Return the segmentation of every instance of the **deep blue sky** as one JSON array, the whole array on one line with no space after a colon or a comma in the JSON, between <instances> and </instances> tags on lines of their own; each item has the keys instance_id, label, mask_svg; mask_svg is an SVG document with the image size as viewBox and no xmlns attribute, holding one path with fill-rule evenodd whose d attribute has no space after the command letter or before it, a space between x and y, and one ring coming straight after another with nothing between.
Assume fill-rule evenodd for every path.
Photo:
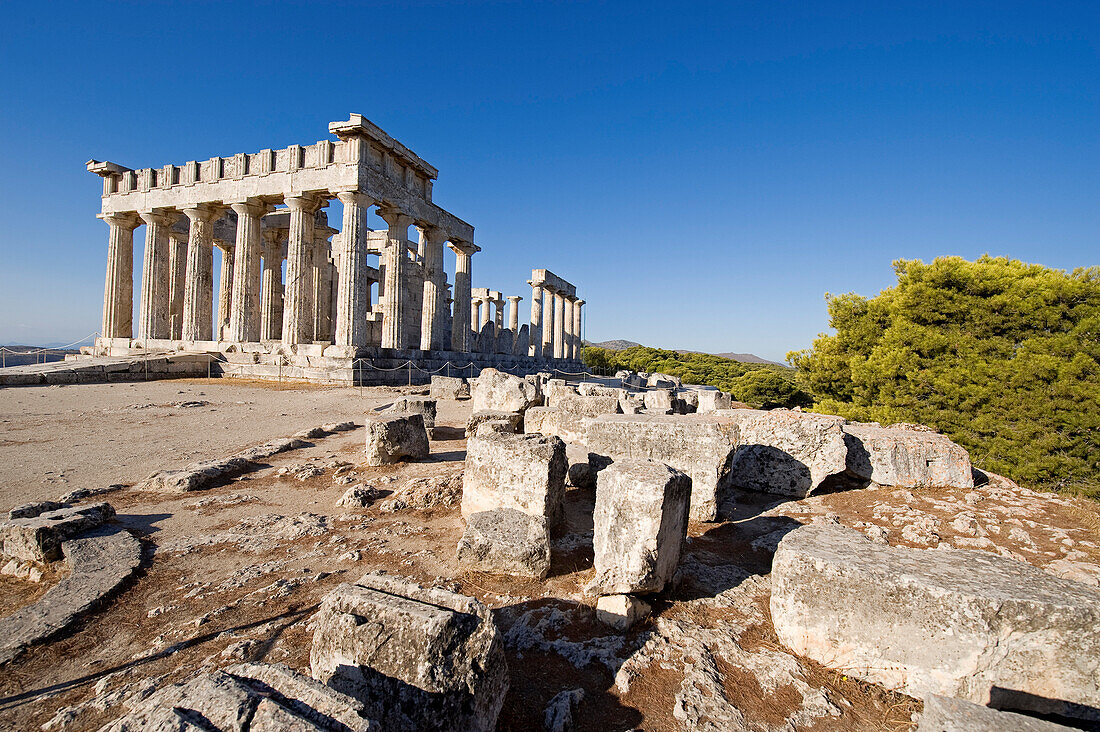
<instances>
[{"instance_id":1,"label":"deep blue sky","mask_svg":"<svg viewBox=\"0 0 1100 732\"><path fill-rule=\"evenodd\" d=\"M613 3L0 3L0 195L5 223L0 228L0 342L70 341L99 329L107 229L96 217L101 183L82 167L90 157L142 168L327 139L327 122L361 112L440 169L434 200L476 226L475 284L529 297L529 269L544 266L575 282L588 302L587 337L711 351L749 351L778 360L827 328L824 292L873 294L892 283L891 259L992 253L1066 269L1100 263L1100 2L997 2Z\"/></svg>"}]
</instances>

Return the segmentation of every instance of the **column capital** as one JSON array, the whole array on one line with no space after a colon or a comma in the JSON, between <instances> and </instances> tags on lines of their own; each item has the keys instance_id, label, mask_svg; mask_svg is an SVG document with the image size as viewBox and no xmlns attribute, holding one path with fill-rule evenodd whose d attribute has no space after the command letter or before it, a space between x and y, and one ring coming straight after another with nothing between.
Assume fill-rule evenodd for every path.
<instances>
[{"instance_id":1,"label":"column capital","mask_svg":"<svg viewBox=\"0 0 1100 732\"><path fill-rule=\"evenodd\" d=\"M103 214L97 216L110 225L125 229L132 230L142 223L136 212L120 212L122 213Z\"/></svg>"},{"instance_id":2,"label":"column capital","mask_svg":"<svg viewBox=\"0 0 1100 732\"><path fill-rule=\"evenodd\" d=\"M337 199L344 205L356 205L365 208L375 204L374 200L364 193L357 190L334 191Z\"/></svg>"},{"instance_id":3,"label":"column capital","mask_svg":"<svg viewBox=\"0 0 1100 732\"><path fill-rule=\"evenodd\" d=\"M230 242L225 240L219 239L213 239L213 244L223 251L228 253L233 251L235 247L235 242Z\"/></svg>"},{"instance_id":4,"label":"column capital","mask_svg":"<svg viewBox=\"0 0 1100 732\"><path fill-rule=\"evenodd\" d=\"M162 209L155 209L148 211L143 211L138 214L143 222L148 226L156 225L160 226L169 227L173 225L177 220L177 216L173 211Z\"/></svg>"},{"instance_id":5,"label":"column capital","mask_svg":"<svg viewBox=\"0 0 1100 732\"><path fill-rule=\"evenodd\" d=\"M201 204L185 208L184 207L183 212L192 223L196 222L209 223L218 218L221 213L221 208L211 204Z\"/></svg>"},{"instance_id":6,"label":"column capital","mask_svg":"<svg viewBox=\"0 0 1100 732\"><path fill-rule=\"evenodd\" d=\"M481 248L470 242L466 242L459 240L449 239L448 246L457 254L461 254L467 256L471 256L475 253L481 251Z\"/></svg>"},{"instance_id":7,"label":"column capital","mask_svg":"<svg viewBox=\"0 0 1100 732\"><path fill-rule=\"evenodd\" d=\"M514 295L510 296L507 296L506 299L514 304L519 304L517 303L524 299L522 296Z\"/></svg>"},{"instance_id":8,"label":"column capital","mask_svg":"<svg viewBox=\"0 0 1100 732\"><path fill-rule=\"evenodd\" d=\"M585 305L586 301L582 299L577 299L575 300L574 301L574 306L580 306Z\"/></svg>"},{"instance_id":9,"label":"column capital","mask_svg":"<svg viewBox=\"0 0 1100 732\"><path fill-rule=\"evenodd\" d=\"M320 206L321 200L317 197L306 193L301 195L284 197L284 203L291 211L309 213L314 213Z\"/></svg>"},{"instance_id":10,"label":"column capital","mask_svg":"<svg viewBox=\"0 0 1100 732\"><path fill-rule=\"evenodd\" d=\"M229 207L240 216L251 216L260 217L273 210L272 206L263 202L258 199L246 199L241 201L236 201L229 203Z\"/></svg>"},{"instance_id":11,"label":"column capital","mask_svg":"<svg viewBox=\"0 0 1100 732\"><path fill-rule=\"evenodd\" d=\"M391 228L401 228L402 224L406 227L412 224L412 217L399 209L393 207L381 206L377 211L378 215L385 220Z\"/></svg>"}]
</instances>

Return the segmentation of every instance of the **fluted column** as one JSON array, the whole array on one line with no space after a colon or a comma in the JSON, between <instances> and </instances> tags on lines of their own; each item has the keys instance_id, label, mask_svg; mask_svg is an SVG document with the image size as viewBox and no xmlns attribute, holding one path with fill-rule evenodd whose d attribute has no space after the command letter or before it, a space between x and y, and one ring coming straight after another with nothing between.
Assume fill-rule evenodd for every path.
<instances>
[{"instance_id":1,"label":"fluted column","mask_svg":"<svg viewBox=\"0 0 1100 732\"><path fill-rule=\"evenodd\" d=\"M581 352L583 348L582 319L582 307L586 302L581 299L577 299L574 303L574 310L573 314L574 322L573 330L574 344L573 358L577 359L581 358Z\"/></svg>"},{"instance_id":2,"label":"fluted column","mask_svg":"<svg viewBox=\"0 0 1100 732\"><path fill-rule=\"evenodd\" d=\"M456 269L453 293L452 337L452 350L459 352L468 352L470 348L470 322L469 318L471 303L471 278L472 252L457 246L452 246L456 253Z\"/></svg>"},{"instance_id":3,"label":"fluted column","mask_svg":"<svg viewBox=\"0 0 1100 732\"><path fill-rule=\"evenodd\" d=\"M146 227L146 232L139 313L139 337L143 339L165 339L171 336L169 315L170 297L169 227L174 223L176 216L168 213L150 211L139 214Z\"/></svg>"},{"instance_id":4,"label":"fluted column","mask_svg":"<svg viewBox=\"0 0 1100 732\"><path fill-rule=\"evenodd\" d=\"M212 341L213 266L213 222L220 213L217 209L207 206L197 206L183 210L189 220L189 229L183 313L182 339L188 341Z\"/></svg>"},{"instance_id":5,"label":"fluted column","mask_svg":"<svg viewBox=\"0 0 1100 732\"><path fill-rule=\"evenodd\" d=\"M532 292L529 355L537 359L542 358L543 346L542 321L543 307L542 288L531 281L527 281L532 288Z\"/></svg>"},{"instance_id":6,"label":"fluted column","mask_svg":"<svg viewBox=\"0 0 1100 732\"><path fill-rule=\"evenodd\" d=\"M544 287L544 293L543 300L544 304L543 321L543 357L547 360L553 359L554 349L554 296L552 291Z\"/></svg>"},{"instance_id":7,"label":"fluted column","mask_svg":"<svg viewBox=\"0 0 1100 732\"><path fill-rule=\"evenodd\" d=\"M553 352L555 360L563 358L564 352L564 299L562 294L559 292L554 294L554 324L553 337L554 341Z\"/></svg>"},{"instance_id":8,"label":"fluted column","mask_svg":"<svg viewBox=\"0 0 1100 732\"><path fill-rule=\"evenodd\" d=\"M169 312L168 316L169 324L168 337L172 339L181 339L182 335L184 292L186 288L186 273L188 242L187 236L169 233L170 240L169 249Z\"/></svg>"},{"instance_id":9,"label":"fluted column","mask_svg":"<svg viewBox=\"0 0 1100 732\"><path fill-rule=\"evenodd\" d=\"M132 338L133 300L133 232L139 223L138 217L132 213L102 216L103 220L110 225L101 335L106 338Z\"/></svg>"},{"instance_id":10,"label":"fluted column","mask_svg":"<svg viewBox=\"0 0 1100 732\"><path fill-rule=\"evenodd\" d=\"M284 302L284 291L282 270L284 243L281 230L263 230L264 245L261 296L260 341L272 341L281 339Z\"/></svg>"},{"instance_id":11,"label":"fluted column","mask_svg":"<svg viewBox=\"0 0 1100 732\"><path fill-rule=\"evenodd\" d=\"M260 340L260 324L262 265L262 247L261 218L267 208L255 201L245 201L231 204L231 208L237 215L236 239L234 248L233 277L229 323L227 339L236 342L256 342Z\"/></svg>"},{"instance_id":12,"label":"fluted column","mask_svg":"<svg viewBox=\"0 0 1100 732\"><path fill-rule=\"evenodd\" d=\"M412 218L396 209L381 209L378 214L388 223L388 239L384 253L385 266L382 335L381 347L385 348L402 349L408 348L405 325L407 316L404 300L404 283L407 259L406 248L408 226Z\"/></svg>"},{"instance_id":13,"label":"fluted column","mask_svg":"<svg viewBox=\"0 0 1100 732\"><path fill-rule=\"evenodd\" d=\"M329 230L326 224L325 229L316 228L313 255L313 293L311 298L313 305L313 340L319 342L332 342L331 292L333 275L332 276L331 246L329 240Z\"/></svg>"},{"instance_id":14,"label":"fluted column","mask_svg":"<svg viewBox=\"0 0 1100 732\"><path fill-rule=\"evenodd\" d=\"M564 333L563 342L563 358L571 360L574 356L573 354L574 344L573 323L574 319L574 298L570 297L564 297L563 329Z\"/></svg>"},{"instance_id":15,"label":"fluted column","mask_svg":"<svg viewBox=\"0 0 1100 732\"><path fill-rule=\"evenodd\" d=\"M366 346L368 342L367 316L370 310L370 283L366 277L367 265L366 214L373 201L361 193L349 191L337 193L337 197L343 205L342 230L340 240L339 267L337 294L335 334L334 343L340 346Z\"/></svg>"},{"instance_id":16,"label":"fluted column","mask_svg":"<svg viewBox=\"0 0 1100 732\"><path fill-rule=\"evenodd\" d=\"M223 340L227 336L233 297L235 245L231 243L215 239L214 243L222 252L220 270L217 326L214 336L214 340Z\"/></svg>"},{"instance_id":17,"label":"fluted column","mask_svg":"<svg viewBox=\"0 0 1100 732\"><path fill-rule=\"evenodd\" d=\"M480 317L478 327L478 332L480 332L491 322L493 322L492 308L494 301L487 296L483 296L479 298L479 306Z\"/></svg>"},{"instance_id":18,"label":"fluted column","mask_svg":"<svg viewBox=\"0 0 1100 732\"><path fill-rule=\"evenodd\" d=\"M282 329L282 341L286 346L312 342L313 319L310 299L313 291L312 263L314 216L319 201L309 196L286 197L285 202L290 212L289 225L286 281L284 290L285 296Z\"/></svg>"},{"instance_id":19,"label":"fluted column","mask_svg":"<svg viewBox=\"0 0 1100 732\"><path fill-rule=\"evenodd\" d=\"M443 264L443 240L440 232L436 227L424 226L420 228L420 246L422 250L424 273L421 320L421 339L419 347L422 351L442 349L442 320L440 316L440 301L442 286L442 280L445 275Z\"/></svg>"},{"instance_id":20,"label":"fluted column","mask_svg":"<svg viewBox=\"0 0 1100 732\"><path fill-rule=\"evenodd\" d=\"M509 303L508 323L508 327L514 335L519 332L519 302L523 299L522 296L506 296Z\"/></svg>"}]
</instances>

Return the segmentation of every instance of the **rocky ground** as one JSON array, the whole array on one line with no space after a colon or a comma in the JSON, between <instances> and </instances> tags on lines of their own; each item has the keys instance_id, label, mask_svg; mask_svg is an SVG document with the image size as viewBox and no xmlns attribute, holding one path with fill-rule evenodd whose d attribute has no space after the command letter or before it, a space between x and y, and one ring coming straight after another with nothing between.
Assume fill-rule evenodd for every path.
<instances>
[{"instance_id":1,"label":"rocky ground","mask_svg":"<svg viewBox=\"0 0 1100 732\"><path fill-rule=\"evenodd\" d=\"M454 555L463 527L458 508L469 402L441 401L429 460L382 467L363 466L363 428L311 439L307 447L272 456L262 468L202 491L177 495L134 489L150 473L228 454L320 424L362 418L410 389L341 389L200 381L0 389L0 482L4 507L56 498L77 488L122 487L92 500L110 500L121 524L142 538L148 556L136 580L69 632L24 654L0 672L0 728L97 729L163 684L245 661L281 662L308 673L312 615L322 597L340 583L377 568L474 596L490 606L506 641L512 683L498 729L542 729L548 710L569 710L581 730L906 730L921 703L792 655L780 646L768 614L770 560L781 537L802 523L837 523L860 530L875 541L923 548L966 547L1010 556L1078 581L1100 586L1100 512L1093 502L1031 492L997 476L971 490L914 491L875 487L793 500L745 492L730 522L691 525L677 585L655 604L652 618L623 635L599 623L583 587L592 578L592 490L568 490L565 527L555 536L548 580L524 580L460 571ZM39 584L0 576L0 615L36 600L56 577L45 576Z\"/></svg>"}]
</instances>

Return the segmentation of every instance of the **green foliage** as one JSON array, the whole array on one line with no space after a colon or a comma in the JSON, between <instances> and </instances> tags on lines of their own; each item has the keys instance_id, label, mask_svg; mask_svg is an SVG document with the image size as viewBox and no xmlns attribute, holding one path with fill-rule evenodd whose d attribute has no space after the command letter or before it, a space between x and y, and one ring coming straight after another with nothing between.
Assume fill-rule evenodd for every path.
<instances>
[{"instance_id":1,"label":"green foliage","mask_svg":"<svg viewBox=\"0 0 1100 732\"><path fill-rule=\"evenodd\" d=\"M1100 267L1082 268L1069 273L1007 259L986 256L973 263L957 257L938 258L930 264L902 259L893 263L899 283L869 300L854 294L827 297L830 322L837 334L819 336L808 350L787 354L808 389L819 397L814 409L862 420L924 423L942 431L969 449L974 464L1032 486L1100 493Z\"/></svg>"},{"instance_id":2,"label":"green foliage","mask_svg":"<svg viewBox=\"0 0 1100 732\"><path fill-rule=\"evenodd\" d=\"M684 383L710 385L731 393L734 399L759 408L810 406L812 398L796 384L794 372L784 367L766 364L749 364L708 354L683 353L641 346L618 351L589 346L583 349L582 359L588 367L610 373L620 370L644 372L657 372L681 378Z\"/></svg>"}]
</instances>

